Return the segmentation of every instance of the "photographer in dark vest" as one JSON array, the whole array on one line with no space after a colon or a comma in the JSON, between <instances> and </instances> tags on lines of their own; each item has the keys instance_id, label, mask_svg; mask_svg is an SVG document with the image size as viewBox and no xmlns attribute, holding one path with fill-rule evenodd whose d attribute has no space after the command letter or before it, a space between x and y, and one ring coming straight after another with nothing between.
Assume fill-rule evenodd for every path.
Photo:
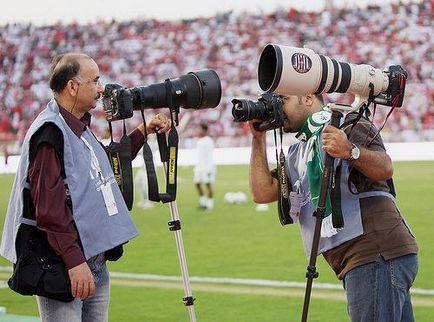
<instances>
[{"instance_id":1,"label":"photographer in dark vest","mask_svg":"<svg viewBox=\"0 0 434 322\"><path fill-rule=\"evenodd\" d=\"M51 257L59 256L66 269L71 298L54 298L38 295L37 300L42 321L107 321L109 301L109 276L105 260L117 260L122 254L121 246L136 236L137 232L117 184L104 147L96 138L89 128L91 117L89 111L95 107L104 90L100 77L98 65L91 57L80 53L69 53L56 56L51 67L49 85L55 95L31 125L23 143L21 157L9 204L0 251L1 255L15 264L14 268L21 268L20 252L28 247L29 238L40 243L48 242L42 251L52 250ZM165 133L170 127L170 122L164 115L160 114L153 117L146 128L148 133ZM142 124L129 135L132 148L132 159L136 156L144 142L144 125ZM18 278L19 282L31 278L26 275ZM38 239L34 236L44 236Z\"/></svg>"}]
</instances>

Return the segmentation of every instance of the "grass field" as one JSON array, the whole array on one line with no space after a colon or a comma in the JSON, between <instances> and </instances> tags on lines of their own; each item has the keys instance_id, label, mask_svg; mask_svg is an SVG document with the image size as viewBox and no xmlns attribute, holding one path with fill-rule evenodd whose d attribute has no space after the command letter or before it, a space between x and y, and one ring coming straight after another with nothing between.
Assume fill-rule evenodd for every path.
<instances>
[{"instance_id":1,"label":"grass field","mask_svg":"<svg viewBox=\"0 0 434 322\"><path fill-rule=\"evenodd\" d=\"M220 166L218 170L214 212L206 213L197 210L197 197L192 182L192 167L179 168L177 204L182 225L182 235L190 276L206 277L257 279L306 282L305 275L308 260L303 253L297 225L281 227L273 204L268 212L256 212L248 190L248 168L244 166ZM198 321L232 322L275 321L300 321L304 289L241 286L192 282L192 291L196 299L195 308ZM432 232L434 162L395 163L395 183L398 194L398 204L417 238L420 249L420 269L414 288L434 289L434 261L431 256L434 252L434 238ZM159 204L148 210L133 208L132 215L141 235L126 245L124 257L118 262L109 264L111 272L122 272L180 276L176 245L173 233L168 231L167 222L170 218L168 205ZM110 321L188 321L187 309L182 305L183 290L180 282L156 282L113 279ZM314 287L309 313L309 321L348 321L343 292L318 290ZM9 313L17 314L38 315L34 299L17 295L0 285L0 306L5 306ZM434 314L434 296L420 296L414 296L416 321L432 321ZM13 175L2 175L0 189L0 224L2 228ZM241 191L249 195L249 203L241 205L230 205L223 202L223 194L230 191ZM317 266L320 276L315 282L322 283L339 283L331 270L320 257ZM7 279L8 273L0 273L0 281ZM9 266L8 262L0 258L0 266Z\"/></svg>"}]
</instances>

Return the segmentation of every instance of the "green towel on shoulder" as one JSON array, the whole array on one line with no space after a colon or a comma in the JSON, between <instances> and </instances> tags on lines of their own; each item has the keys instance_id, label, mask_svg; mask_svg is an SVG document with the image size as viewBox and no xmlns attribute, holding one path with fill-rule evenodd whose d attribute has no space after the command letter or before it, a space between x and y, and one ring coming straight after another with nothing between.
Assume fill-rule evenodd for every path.
<instances>
[{"instance_id":1,"label":"green towel on shoulder","mask_svg":"<svg viewBox=\"0 0 434 322\"><path fill-rule=\"evenodd\" d=\"M296 136L301 141L306 142L307 146L305 158L308 179L311 197L311 201L313 209L317 209L323 175L324 165L321 148L320 136L325 125L329 123L331 116L331 112L326 106L320 111L309 116ZM329 237L334 235L338 232L332 225L332 209L329 194L327 194L326 201L326 207L322 224L321 235L323 237Z\"/></svg>"}]
</instances>

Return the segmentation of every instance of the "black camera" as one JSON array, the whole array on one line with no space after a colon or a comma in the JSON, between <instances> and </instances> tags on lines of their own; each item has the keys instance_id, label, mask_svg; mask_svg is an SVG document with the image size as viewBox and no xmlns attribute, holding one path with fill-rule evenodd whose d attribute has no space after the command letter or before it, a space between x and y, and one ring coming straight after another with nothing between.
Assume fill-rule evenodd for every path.
<instances>
[{"instance_id":1,"label":"black camera","mask_svg":"<svg viewBox=\"0 0 434 322\"><path fill-rule=\"evenodd\" d=\"M283 125L283 100L280 95L273 93L264 93L259 96L258 101L254 101L245 99L233 99L232 102L233 106L232 110L232 114L235 122L245 122L251 120L259 120L260 122L254 124L254 128L259 131L266 131L278 128Z\"/></svg>"},{"instance_id":2,"label":"black camera","mask_svg":"<svg viewBox=\"0 0 434 322\"><path fill-rule=\"evenodd\" d=\"M176 107L199 109L216 107L219 103L221 98L221 85L220 80L217 74L214 70L203 70L195 72L190 72L175 79L166 79L164 82L147 86L139 86L131 88L125 88L118 84L106 84L103 97L103 107L107 121L112 121L129 118L133 116L133 110L141 110L149 108Z\"/></svg>"}]
</instances>

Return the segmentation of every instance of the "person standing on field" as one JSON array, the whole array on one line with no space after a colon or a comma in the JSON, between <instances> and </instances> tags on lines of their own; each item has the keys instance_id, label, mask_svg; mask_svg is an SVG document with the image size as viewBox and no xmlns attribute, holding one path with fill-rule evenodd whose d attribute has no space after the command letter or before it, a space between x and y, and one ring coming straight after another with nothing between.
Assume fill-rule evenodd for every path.
<instances>
[{"instance_id":1,"label":"person standing on field","mask_svg":"<svg viewBox=\"0 0 434 322\"><path fill-rule=\"evenodd\" d=\"M210 211L214 209L213 189L213 185L215 181L216 171L216 167L213 156L214 145L214 141L208 134L208 125L201 123L198 129L198 134L199 138L197 141L196 152L197 150L197 161L194 170L194 181L199 197L199 209L207 211Z\"/></svg>"},{"instance_id":2,"label":"person standing on field","mask_svg":"<svg viewBox=\"0 0 434 322\"><path fill-rule=\"evenodd\" d=\"M35 294L42 322L54 322L107 321L110 297L110 281L106 261L119 259L123 254L122 245L136 236L137 232L117 183L104 147L90 130L91 110L95 108L104 91L97 63L88 55L80 53L67 53L55 56L50 70L49 84L54 96L33 122L27 133L23 143L21 157L11 194L0 247L0 254L14 264L14 273L11 284L17 290L29 280L44 289L32 290L31 296ZM148 134L168 132L171 120L159 113L146 126ZM144 124L140 124L129 136L131 143L131 158L135 157L144 143ZM49 286L40 281L53 270L57 274ZM59 290L63 293L70 293L67 299L56 296ZM27 267L16 275L17 268ZM56 265L49 263L54 257ZM39 274L41 267L47 271Z\"/></svg>"},{"instance_id":3,"label":"person standing on field","mask_svg":"<svg viewBox=\"0 0 434 322\"><path fill-rule=\"evenodd\" d=\"M290 194L291 204L288 210L293 222L298 222L306 254L310 256L316 220L313 214L317 206L319 192L323 154L327 153L342 164L339 174L340 180L335 181L336 192L340 195L339 199L326 208L322 225L318 254L322 254L329 265L334 271L338 279L342 280L347 298L347 311L352 322L414 322L410 290L418 270L418 248L415 238L396 205L396 195L392 178L393 174L393 164L375 127L367 118L363 117L354 124L357 113L347 113L343 128L336 128L328 124L332 113L328 108L324 108L324 103L321 95L308 94L304 96L282 95L283 103L283 130L288 133L296 133L297 142L290 146L285 162L286 172L291 188ZM266 153L266 139L265 132L257 131L253 125L256 121L251 121L252 145L250 164L250 187L254 201L258 203L270 203L279 199L279 184L274 171L269 169ZM333 227L331 209L337 205L341 209L345 227L338 229Z\"/></svg>"}]
</instances>

